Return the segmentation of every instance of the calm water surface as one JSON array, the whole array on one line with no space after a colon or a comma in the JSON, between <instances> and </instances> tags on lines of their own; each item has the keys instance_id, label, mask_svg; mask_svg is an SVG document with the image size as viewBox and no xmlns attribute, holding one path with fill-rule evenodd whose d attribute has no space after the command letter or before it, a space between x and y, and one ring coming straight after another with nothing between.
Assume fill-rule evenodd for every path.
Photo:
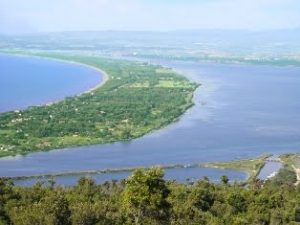
<instances>
[{"instance_id":1,"label":"calm water surface","mask_svg":"<svg viewBox=\"0 0 300 225\"><path fill-rule=\"evenodd\" d=\"M230 181L233 182L235 180L243 180L247 178L247 174L232 170L224 170L204 168L188 168L184 169L165 169L165 178L169 180L175 180L178 182L185 182L189 181L190 182L199 180L204 178L204 176L209 176L211 181L216 183L220 181L220 176L225 175L233 179ZM119 172L119 173L88 175L85 177L90 177L98 183L103 183L106 181L113 181L111 180L119 181L128 177L132 172ZM61 176L55 178L56 184L60 185L71 186L76 184L79 178L80 177L76 176ZM38 181L47 183L49 179L45 179L29 178L31 179L19 180L13 182L17 185L27 186L31 186Z\"/></svg>"},{"instance_id":2,"label":"calm water surface","mask_svg":"<svg viewBox=\"0 0 300 225\"><path fill-rule=\"evenodd\" d=\"M38 105L64 99L67 96L72 96L88 90L100 83L102 78L99 73L99 72L90 68L69 63L65 63L52 60L29 57L20 57L4 55L0 54L0 112L2 112L25 108L29 106Z\"/></svg>"},{"instance_id":3,"label":"calm water surface","mask_svg":"<svg viewBox=\"0 0 300 225\"><path fill-rule=\"evenodd\" d=\"M270 157L266 160L264 167L261 170L257 177L258 177L258 179L264 180L269 179L275 176L280 170L283 166L283 164L277 155L274 155Z\"/></svg>"},{"instance_id":4,"label":"calm water surface","mask_svg":"<svg viewBox=\"0 0 300 225\"><path fill-rule=\"evenodd\" d=\"M165 128L130 142L80 147L72 149L57 150L44 153L36 153L21 157L8 158L0 159L0 176L14 176L73 171L155 165L160 164L185 164L203 162L228 160L255 157L265 153L300 152L300 68L285 67L285 68L262 66L226 65L178 62L174 63L160 62L183 73L191 79L202 84L195 94L194 100L196 105L183 116L180 121ZM219 170L197 168L193 170L174 171L176 179L196 178L205 175L214 180L219 179L220 175ZM236 174L228 174L230 178L238 180L246 176L241 173ZM60 177L62 183L68 184L72 178Z\"/></svg>"}]
</instances>

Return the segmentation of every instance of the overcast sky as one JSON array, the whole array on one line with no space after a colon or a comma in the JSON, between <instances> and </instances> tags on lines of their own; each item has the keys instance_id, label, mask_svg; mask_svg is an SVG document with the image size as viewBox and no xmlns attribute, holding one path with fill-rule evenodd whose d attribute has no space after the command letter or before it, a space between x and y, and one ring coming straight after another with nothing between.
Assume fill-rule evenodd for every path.
<instances>
[{"instance_id":1,"label":"overcast sky","mask_svg":"<svg viewBox=\"0 0 300 225\"><path fill-rule=\"evenodd\" d=\"M217 28L228 29L242 29L257 30L291 28L300 27L300 0L0 0L0 33L9 33L38 32L58 31L81 30L158 30L162 31L184 29L197 29L206 28L213 29Z\"/></svg>"}]
</instances>

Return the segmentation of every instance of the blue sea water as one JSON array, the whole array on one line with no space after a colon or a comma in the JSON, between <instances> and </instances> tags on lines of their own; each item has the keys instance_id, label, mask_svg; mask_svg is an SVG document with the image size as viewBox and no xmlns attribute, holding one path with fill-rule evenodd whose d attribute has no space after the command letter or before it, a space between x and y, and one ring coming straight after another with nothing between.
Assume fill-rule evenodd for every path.
<instances>
[{"instance_id":1,"label":"blue sea water","mask_svg":"<svg viewBox=\"0 0 300 225\"><path fill-rule=\"evenodd\" d=\"M66 63L52 60L30 57L19 57L0 54L0 112L10 111L47 103L64 99L67 96L72 96L86 91L100 83L102 78L99 72L90 68L69 63Z\"/></svg>"},{"instance_id":2,"label":"blue sea water","mask_svg":"<svg viewBox=\"0 0 300 225\"><path fill-rule=\"evenodd\" d=\"M165 128L135 140L110 144L89 146L35 153L23 156L4 158L0 159L0 176L17 176L89 170L169 164L184 164L230 160L257 157L266 153L280 154L290 152L300 152L300 68L244 65L226 65L207 63L170 62L158 62L158 63L171 67L184 74L191 79L202 84L195 93L194 100L195 106L186 112L179 121ZM198 168L189 170L185 169L173 171L173 175L166 175L173 179L181 179L200 177L205 175L216 181L221 175L220 170ZM238 173L228 173L232 180L244 179L246 174ZM72 177L59 177L59 182L63 184L70 184ZM109 178L109 174L105 174L105 179L95 177L100 181ZM125 176L113 174L111 178Z\"/></svg>"}]
</instances>

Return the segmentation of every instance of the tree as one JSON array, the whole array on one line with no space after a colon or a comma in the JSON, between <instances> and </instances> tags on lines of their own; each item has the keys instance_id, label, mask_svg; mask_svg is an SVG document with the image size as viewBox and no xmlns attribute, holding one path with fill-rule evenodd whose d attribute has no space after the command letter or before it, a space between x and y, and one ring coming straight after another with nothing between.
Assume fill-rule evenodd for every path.
<instances>
[{"instance_id":1,"label":"tree","mask_svg":"<svg viewBox=\"0 0 300 225\"><path fill-rule=\"evenodd\" d=\"M162 169L158 168L154 168L149 170L138 169L126 180L126 184L124 192L123 200L123 204L128 215L132 217L135 224L142 224L142 221L148 220L150 219L161 223L159 224L164 224L168 223L170 210L170 205L167 199L170 191L166 184L165 180L163 179L164 173Z\"/></svg>"},{"instance_id":2,"label":"tree","mask_svg":"<svg viewBox=\"0 0 300 225\"><path fill-rule=\"evenodd\" d=\"M222 177L220 178L222 183L226 185L227 183L228 185L229 179L227 176L223 175L224 176L220 176Z\"/></svg>"},{"instance_id":3,"label":"tree","mask_svg":"<svg viewBox=\"0 0 300 225\"><path fill-rule=\"evenodd\" d=\"M275 209L272 214L271 217L270 224L275 225L281 225L285 224L284 220L284 216L282 211L278 209Z\"/></svg>"},{"instance_id":4,"label":"tree","mask_svg":"<svg viewBox=\"0 0 300 225\"><path fill-rule=\"evenodd\" d=\"M98 188L97 187L96 182L92 179L88 177L83 177L79 179L78 182L77 186L75 186L75 190L77 193L77 194L76 198L81 201L92 201L93 198L95 194L99 192Z\"/></svg>"},{"instance_id":5,"label":"tree","mask_svg":"<svg viewBox=\"0 0 300 225\"><path fill-rule=\"evenodd\" d=\"M94 207L93 206L91 203L79 203L74 206L72 210L72 225L92 225L96 224L97 220L97 218Z\"/></svg>"},{"instance_id":6,"label":"tree","mask_svg":"<svg viewBox=\"0 0 300 225\"><path fill-rule=\"evenodd\" d=\"M232 206L234 212L237 213L243 212L245 211L247 207L247 203L246 200L240 193L236 192L229 195L227 199L228 204Z\"/></svg>"},{"instance_id":7,"label":"tree","mask_svg":"<svg viewBox=\"0 0 300 225\"><path fill-rule=\"evenodd\" d=\"M0 225L3 224L5 224L5 221L8 221L8 217L5 211L5 204L10 200L16 198L18 198L19 197L15 195L13 191L13 183L8 179L4 178L0 178Z\"/></svg>"},{"instance_id":8,"label":"tree","mask_svg":"<svg viewBox=\"0 0 300 225\"><path fill-rule=\"evenodd\" d=\"M300 222L300 206L299 206L297 207L296 207L294 211L295 219L296 222Z\"/></svg>"},{"instance_id":9,"label":"tree","mask_svg":"<svg viewBox=\"0 0 300 225\"><path fill-rule=\"evenodd\" d=\"M208 188L198 187L194 189L190 195L190 200L194 206L201 210L202 211L207 211L210 209L214 202L214 197L210 190Z\"/></svg>"},{"instance_id":10,"label":"tree","mask_svg":"<svg viewBox=\"0 0 300 225\"><path fill-rule=\"evenodd\" d=\"M42 203L42 208L45 213L45 215L48 219L49 224L56 225L69 225L70 223L70 218L71 212L69 208L69 204L66 198L65 197L64 192L57 192L59 193L54 192L47 196Z\"/></svg>"}]
</instances>

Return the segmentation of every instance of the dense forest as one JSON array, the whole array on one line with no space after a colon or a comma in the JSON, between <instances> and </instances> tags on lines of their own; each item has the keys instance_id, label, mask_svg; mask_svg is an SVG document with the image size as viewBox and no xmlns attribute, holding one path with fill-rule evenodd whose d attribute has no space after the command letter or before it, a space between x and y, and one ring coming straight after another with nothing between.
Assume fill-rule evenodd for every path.
<instances>
[{"instance_id":1,"label":"dense forest","mask_svg":"<svg viewBox=\"0 0 300 225\"><path fill-rule=\"evenodd\" d=\"M81 178L76 186L70 187L64 187L56 186L54 181L50 179L47 184L38 183L31 187L16 187L10 180L2 178L0 182L0 225L7 225L95 225L148 224L205 225L293 225L300 224L300 186L296 187L293 182L284 179L277 181L272 180L265 182L256 180L245 186L235 183L230 183L227 177L223 176L219 184L212 183L206 178L197 182L181 184L174 181L164 181L164 171L159 168L146 169L137 169L132 175L122 182L109 182L99 185L89 178Z\"/></svg>"},{"instance_id":2,"label":"dense forest","mask_svg":"<svg viewBox=\"0 0 300 225\"><path fill-rule=\"evenodd\" d=\"M113 142L135 138L173 122L192 105L192 95L198 85L169 69L158 66L121 60L106 59L93 56L84 56L56 53L58 54L40 54L40 56L61 59L68 61L76 62L103 69L108 75L110 79L101 87L88 93L77 96L67 98L63 101L50 105L32 107L22 111L9 112L0 114L0 157L9 155L24 154L32 151L47 150L74 146Z\"/></svg>"}]
</instances>

